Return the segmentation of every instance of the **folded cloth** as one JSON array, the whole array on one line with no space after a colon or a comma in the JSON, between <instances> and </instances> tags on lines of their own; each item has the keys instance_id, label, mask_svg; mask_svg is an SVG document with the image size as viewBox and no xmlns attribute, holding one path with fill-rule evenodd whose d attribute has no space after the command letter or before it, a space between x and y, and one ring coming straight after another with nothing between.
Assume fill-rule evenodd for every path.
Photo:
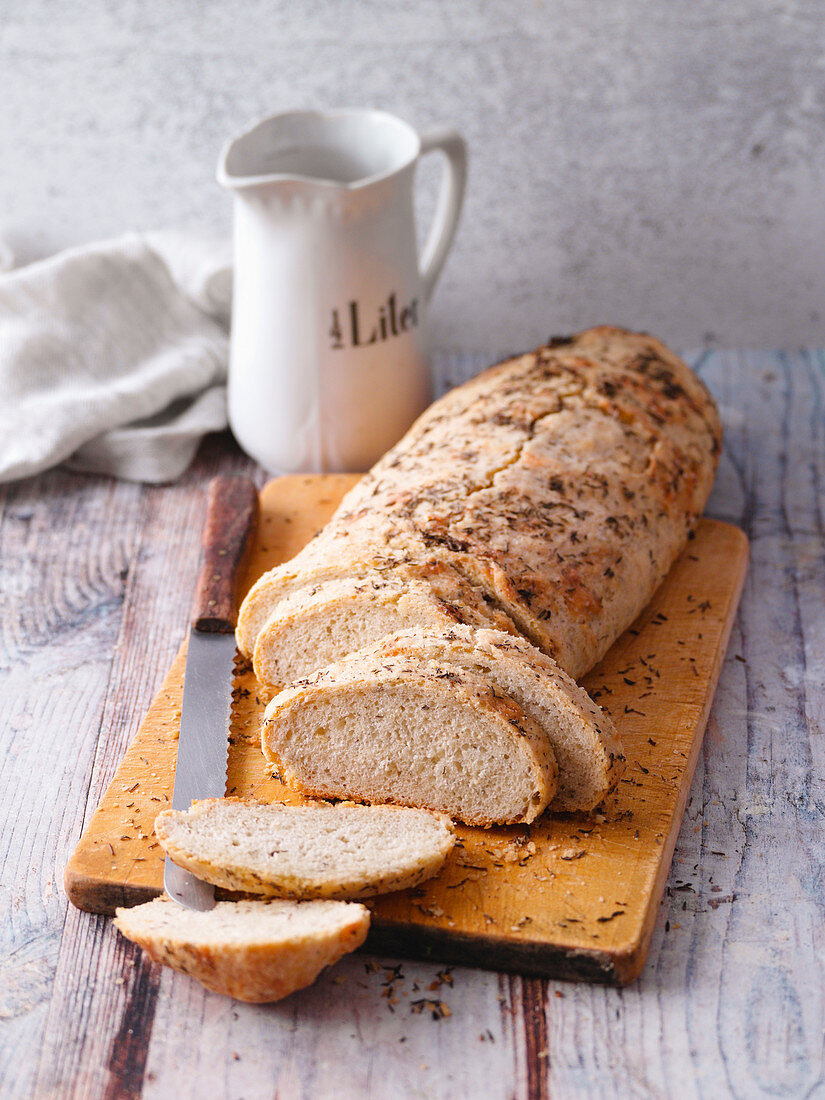
<instances>
[{"instance_id":1,"label":"folded cloth","mask_svg":"<svg viewBox=\"0 0 825 1100\"><path fill-rule=\"evenodd\" d=\"M171 232L123 237L66 251L52 258L0 275L0 482L22 478L64 462L75 469L158 483L173 480L187 468L204 433L227 427L225 389L228 355L228 327L231 299L231 259L229 243L193 239Z\"/></svg>"}]
</instances>

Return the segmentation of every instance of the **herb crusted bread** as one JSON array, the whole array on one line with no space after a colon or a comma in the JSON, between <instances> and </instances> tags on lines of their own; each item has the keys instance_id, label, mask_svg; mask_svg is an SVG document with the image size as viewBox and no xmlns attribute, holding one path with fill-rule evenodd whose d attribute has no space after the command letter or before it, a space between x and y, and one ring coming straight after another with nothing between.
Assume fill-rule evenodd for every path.
<instances>
[{"instance_id":1,"label":"herb crusted bread","mask_svg":"<svg viewBox=\"0 0 825 1100\"><path fill-rule=\"evenodd\" d=\"M447 566L482 596L486 606L515 623L517 628L576 679L591 668L647 603L684 545L709 493L720 450L720 424L712 399L690 369L654 337L605 326L584 332L499 364L435 402L391 451L345 497L329 524L296 558L264 578L250 591L239 618L238 642L241 650L251 657L257 635L282 598L325 563L337 563L338 574L361 576L373 566L426 580Z\"/></svg>"}]
</instances>

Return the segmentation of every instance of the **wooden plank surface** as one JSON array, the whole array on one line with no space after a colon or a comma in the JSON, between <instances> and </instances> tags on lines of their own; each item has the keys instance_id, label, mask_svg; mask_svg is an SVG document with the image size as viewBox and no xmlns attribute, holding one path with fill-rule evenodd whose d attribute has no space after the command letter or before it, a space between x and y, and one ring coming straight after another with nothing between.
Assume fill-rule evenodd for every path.
<instances>
[{"instance_id":1,"label":"wooden plank surface","mask_svg":"<svg viewBox=\"0 0 825 1100\"><path fill-rule=\"evenodd\" d=\"M452 1013L436 1021L419 1007L442 967L384 957L351 957L296 997L270 1008L236 1005L147 963L117 936L108 920L74 910L60 890L61 872L182 641L197 554L205 483L218 470L258 472L225 437L210 439L187 475L173 486L148 488L57 471L0 489L0 723L4 746L0 764L0 1094L12 1097L196 1097L395 1097L588 1100L599 1098L819 1097L825 1093L825 910L821 885L825 854L825 359L823 353L716 352L690 359L723 407L726 446L708 514L740 525L751 539L751 562L645 967L639 981L620 989L456 968L436 992ZM485 363L457 353L439 358L440 383L460 381Z\"/></svg>"},{"instance_id":2,"label":"wooden plank surface","mask_svg":"<svg viewBox=\"0 0 825 1100\"><path fill-rule=\"evenodd\" d=\"M369 902L374 917L367 949L386 950L406 956L542 975L624 984L638 976L644 960L747 565L747 541L739 528L705 519L648 608L590 675L585 686L615 719L628 759L626 771L600 815L545 815L529 827L458 829L459 843L441 874L421 887ZM171 801L183 689L185 653L181 651L68 865L65 878L68 897L80 908L111 915L118 905L137 905L162 891L163 852L153 834L154 817ZM267 569L292 557L327 520L355 477L334 476L277 478L262 489L259 531L244 580L244 591ZM300 801L297 795L271 776L260 750L260 729L266 697L248 668L236 675L227 772L227 793L269 801Z\"/></svg>"}]
</instances>

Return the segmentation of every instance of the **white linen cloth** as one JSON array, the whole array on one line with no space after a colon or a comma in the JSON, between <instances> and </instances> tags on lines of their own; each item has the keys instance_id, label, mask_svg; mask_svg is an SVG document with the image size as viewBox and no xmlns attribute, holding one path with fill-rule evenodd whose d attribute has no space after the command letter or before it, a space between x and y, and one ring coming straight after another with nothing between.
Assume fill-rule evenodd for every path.
<instances>
[{"instance_id":1,"label":"white linen cloth","mask_svg":"<svg viewBox=\"0 0 825 1100\"><path fill-rule=\"evenodd\" d=\"M231 250L228 242L193 239L171 232L134 235L76 248L0 276L0 482L25 477L63 462L76 469L154 483L175 480L188 466L203 435L227 427L225 390L228 356L228 329L231 301Z\"/></svg>"}]
</instances>

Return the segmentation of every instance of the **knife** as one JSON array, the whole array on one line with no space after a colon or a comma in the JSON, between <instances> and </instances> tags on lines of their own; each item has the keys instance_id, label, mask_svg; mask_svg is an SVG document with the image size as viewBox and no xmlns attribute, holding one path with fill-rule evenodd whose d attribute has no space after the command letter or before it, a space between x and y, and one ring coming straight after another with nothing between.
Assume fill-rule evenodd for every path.
<instances>
[{"instance_id":1,"label":"knife","mask_svg":"<svg viewBox=\"0 0 825 1100\"><path fill-rule=\"evenodd\" d=\"M236 652L234 631L237 617L236 580L257 523L258 497L254 484L243 476L220 476L209 483L207 513L202 536L202 557L196 585L187 650L183 696L172 808L187 811L193 799L225 796L229 722L231 710L234 660ZM164 887L168 895L186 908L205 911L215 906L214 887L174 864L167 855L164 870Z\"/></svg>"}]
</instances>

